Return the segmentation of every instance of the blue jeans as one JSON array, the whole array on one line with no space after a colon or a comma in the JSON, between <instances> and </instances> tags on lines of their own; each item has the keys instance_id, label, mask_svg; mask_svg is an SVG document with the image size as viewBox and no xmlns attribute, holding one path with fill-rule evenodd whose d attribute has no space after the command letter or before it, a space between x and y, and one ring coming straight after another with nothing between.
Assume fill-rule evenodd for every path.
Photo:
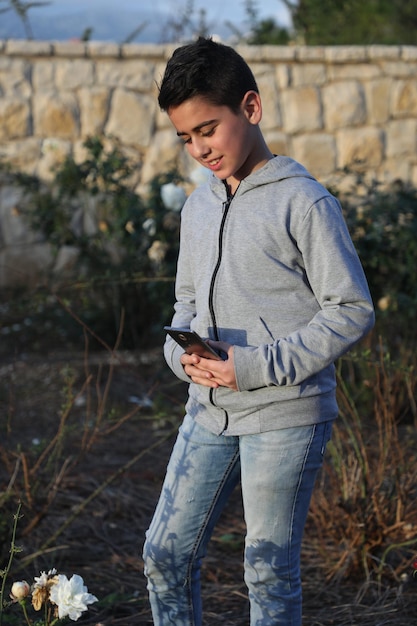
<instances>
[{"instance_id":1,"label":"blue jeans","mask_svg":"<svg viewBox=\"0 0 417 626\"><path fill-rule=\"evenodd\" d=\"M202 611L200 589L200 568L213 529L232 490L241 481L246 528L244 563L245 579L249 592L251 626L301 626L301 603L300 553L302 537L316 474L322 464L325 448L331 434L331 422L311 426L291 428L238 437L216 436L186 415L170 458L160 498L144 545L144 560L150 601L155 626L202 626Z\"/></svg>"}]
</instances>

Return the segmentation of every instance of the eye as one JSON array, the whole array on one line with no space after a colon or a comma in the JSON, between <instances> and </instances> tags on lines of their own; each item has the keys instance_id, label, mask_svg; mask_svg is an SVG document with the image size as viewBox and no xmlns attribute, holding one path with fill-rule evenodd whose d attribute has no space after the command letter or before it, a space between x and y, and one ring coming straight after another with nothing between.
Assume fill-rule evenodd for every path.
<instances>
[{"instance_id":1,"label":"eye","mask_svg":"<svg viewBox=\"0 0 417 626\"><path fill-rule=\"evenodd\" d=\"M209 137L213 135L215 130L215 127L213 127L208 130L204 132L201 133L203 137Z\"/></svg>"}]
</instances>

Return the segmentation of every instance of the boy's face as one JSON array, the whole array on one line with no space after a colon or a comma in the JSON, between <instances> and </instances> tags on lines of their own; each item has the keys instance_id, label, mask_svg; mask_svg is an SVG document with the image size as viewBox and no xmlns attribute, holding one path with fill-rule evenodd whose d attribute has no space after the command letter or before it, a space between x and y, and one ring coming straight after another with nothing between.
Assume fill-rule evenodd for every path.
<instances>
[{"instance_id":1,"label":"boy's face","mask_svg":"<svg viewBox=\"0 0 417 626\"><path fill-rule=\"evenodd\" d=\"M243 99L238 113L234 113L229 107L215 105L200 96L190 99L175 107L171 107L168 112L169 117L176 130L179 137L183 140L190 155L202 165L211 170L219 179L227 180L233 192L241 180L253 171L262 165L269 156L265 156L265 146L258 125L261 118L261 105L259 95L255 92L248 92Z\"/></svg>"}]
</instances>

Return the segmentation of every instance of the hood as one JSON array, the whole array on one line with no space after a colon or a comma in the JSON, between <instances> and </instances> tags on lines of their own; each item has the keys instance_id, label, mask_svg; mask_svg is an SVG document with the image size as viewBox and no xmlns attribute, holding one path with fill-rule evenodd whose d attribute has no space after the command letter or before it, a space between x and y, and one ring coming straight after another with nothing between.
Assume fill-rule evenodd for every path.
<instances>
[{"instance_id":1,"label":"hood","mask_svg":"<svg viewBox=\"0 0 417 626\"><path fill-rule=\"evenodd\" d=\"M291 158L286 156L276 156L267 162L264 166L250 174L246 178L242 180L239 186L239 194L245 193L253 188L290 178L304 177L312 180L316 180L308 171L305 167ZM225 192L225 186L224 181L220 179L212 173L208 182L213 193L220 198L224 200Z\"/></svg>"}]
</instances>

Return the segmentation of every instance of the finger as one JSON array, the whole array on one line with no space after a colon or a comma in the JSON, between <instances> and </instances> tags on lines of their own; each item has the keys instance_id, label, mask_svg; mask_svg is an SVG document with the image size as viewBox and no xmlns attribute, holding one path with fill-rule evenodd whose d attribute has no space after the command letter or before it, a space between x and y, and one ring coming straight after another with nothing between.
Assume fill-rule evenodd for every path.
<instances>
[{"instance_id":1,"label":"finger","mask_svg":"<svg viewBox=\"0 0 417 626\"><path fill-rule=\"evenodd\" d=\"M200 359L199 355L194 354L190 355L184 352L180 357L180 361L183 366L193 364L191 365L196 365L199 363Z\"/></svg>"},{"instance_id":2,"label":"finger","mask_svg":"<svg viewBox=\"0 0 417 626\"><path fill-rule=\"evenodd\" d=\"M212 388L217 388L220 386L219 383L214 380L214 379L202 377L198 376L199 377L191 377L192 381L197 384L207 387Z\"/></svg>"}]
</instances>

